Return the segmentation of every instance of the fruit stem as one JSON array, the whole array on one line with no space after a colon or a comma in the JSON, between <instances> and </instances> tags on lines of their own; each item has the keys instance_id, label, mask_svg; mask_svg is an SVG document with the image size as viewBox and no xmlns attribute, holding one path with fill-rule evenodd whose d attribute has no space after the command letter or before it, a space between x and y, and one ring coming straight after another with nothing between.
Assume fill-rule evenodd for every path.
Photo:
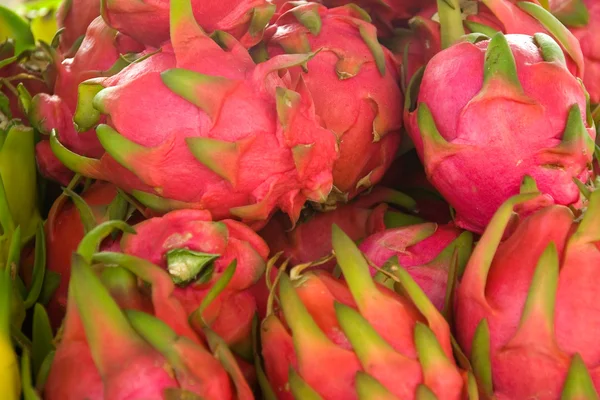
<instances>
[{"instance_id":1,"label":"fruit stem","mask_svg":"<svg viewBox=\"0 0 600 400\"><path fill-rule=\"evenodd\" d=\"M445 49L456 43L461 36L465 35L460 4L460 0L437 0L438 14L441 27L441 32L442 48Z\"/></svg>"}]
</instances>

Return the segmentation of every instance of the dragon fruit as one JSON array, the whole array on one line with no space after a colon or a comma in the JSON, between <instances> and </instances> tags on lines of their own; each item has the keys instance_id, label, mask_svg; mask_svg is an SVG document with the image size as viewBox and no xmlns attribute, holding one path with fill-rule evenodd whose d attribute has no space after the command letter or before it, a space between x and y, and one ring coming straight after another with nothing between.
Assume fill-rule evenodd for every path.
<instances>
[{"instance_id":1,"label":"dragon fruit","mask_svg":"<svg viewBox=\"0 0 600 400\"><path fill-rule=\"evenodd\" d=\"M575 37L579 40L585 61L585 72L583 77L584 83L590 95L592 103L600 103L600 40L598 40L600 33L600 29L595 21L600 17L600 3L592 0L549 0L550 8L554 15L569 28Z\"/></svg>"},{"instance_id":2,"label":"dragon fruit","mask_svg":"<svg viewBox=\"0 0 600 400\"><path fill-rule=\"evenodd\" d=\"M285 216L281 214L276 215L259 233L267 243L272 254L283 252L282 256L293 264L299 264L315 262L331 254L332 250L331 235L331 227L335 224L341 228L355 241L362 240L371 234L385 230L386 228L400 226L422 222L418 217L396 211L391 207L395 206L410 211L414 210L415 204L411 198L400 193L378 186L369 193L358 197L353 201L328 212L320 213L315 213L293 227ZM320 265L322 268L333 267L335 262Z\"/></svg>"},{"instance_id":3,"label":"dragon fruit","mask_svg":"<svg viewBox=\"0 0 600 400\"><path fill-rule=\"evenodd\" d=\"M596 134L583 85L567 69L563 52L552 38L542 33L531 36L496 34L492 39L477 33L436 55L428 65L424 73L414 77L406 104L405 115L409 133L424 164L428 178L456 211L457 226L476 232L482 232L497 208L508 198L518 192L524 176L529 175L535 179L541 191L551 196L557 204L579 206L581 201L580 191L572 178L586 182L592 173L588 166L592 160ZM552 77L553 85L547 85L548 77ZM467 75L459 71L470 71Z\"/></svg>"},{"instance_id":4,"label":"dragon fruit","mask_svg":"<svg viewBox=\"0 0 600 400\"><path fill-rule=\"evenodd\" d=\"M71 293L69 300L69 309L61 341L57 349L44 390L44 398L51 400L56 399L80 398L99 399L109 398L114 399L143 398L162 399L162 392L168 387L179 387L163 357L137 335L107 290L85 262L75 257L72 268ZM134 304L124 304L126 308Z\"/></svg>"},{"instance_id":5,"label":"dragon fruit","mask_svg":"<svg viewBox=\"0 0 600 400\"><path fill-rule=\"evenodd\" d=\"M257 307L253 296L248 290L263 274L269 250L263 240L253 231L241 223L231 220L213 222L209 213L201 210L180 210L158 217L147 219L134 226L136 233L107 238L102 243L101 250L121 252L147 260L164 272L162 277L157 271L153 276L161 278L156 284L162 288L172 286L173 296L182 303L187 317L192 316L232 261L237 260L236 272L227 287L203 314L203 318L217 334L241 354L248 355L250 346L252 321ZM51 320L55 325L61 321L67 301L67 290L70 273L69 257L77 248L85 233L93 228L96 222L100 223L112 218L120 218L133 223L140 220L140 216L116 190L112 184L97 181L79 197L74 192L69 192L75 204L66 203L67 199L63 196L57 200L51 211L46 225L48 254L48 269L61 275L61 283L48 307Z\"/></svg>"},{"instance_id":6,"label":"dragon fruit","mask_svg":"<svg viewBox=\"0 0 600 400\"><path fill-rule=\"evenodd\" d=\"M86 156L99 157L105 152L97 139L95 130L83 130L78 128L77 122L81 123L80 119L86 117L79 112L78 95L78 87L81 82L94 77L112 75L127 64L127 58L121 58L121 54L130 54L143 50L138 43L110 28L98 17L89 26L82 42L74 57L65 59L59 52L52 52L55 72L54 95L43 93L33 97L28 115L29 122L47 136L53 129L57 130L61 142L70 149ZM73 175L52 154L48 140L42 140L36 146L37 160L43 175L58 181L66 186Z\"/></svg>"},{"instance_id":7,"label":"dragon fruit","mask_svg":"<svg viewBox=\"0 0 600 400\"><path fill-rule=\"evenodd\" d=\"M378 43L376 30L365 12L353 5L329 9L316 3L300 2L289 2L281 8L279 19L264 32L268 55L274 56L286 53L297 54L320 50L305 66L293 68L290 72L293 80L303 79L314 100L316 113L320 118L322 125L335 133L340 143L339 156L333 169L334 198L350 199L361 191L378 183L390 165L400 144L402 116L395 111L401 109L403 97L397 82L396 70L391 52Z\"/></svg>"},{"instance_id":8,"label":"dragon fruit","mask_svg":"<svg viewBox=\"0 0 600 400\"><path fill-rule=\"evenodd\" d=\"M577 216L567 207L560 205L549 205L522 219L503 243L501 239L514 215L513 208L522 203L540 197L540 193L531 192L512 197L499 208L475 249L459 285L456 297L456 326L457 338L462 347L474 361L473 365L484 393L500 399L523 399L527 398L550 399L568 398L599 398L593 388L600 388L599 362L600 348L595 337L599 322L595 290L591 283L597 280L597 267L600 260L598 226L600 211L600 192L593 192L583 218ZM565 390L572 393L573 387L586 383L578 389L588 388L577 397L564 397Z\"/></svg>"},{"instance_id":9,"label":"dragon fruit","mask_svg":"<svg viewBox=\"0 0 600 400\"><path fill-rule=\"evenodd\" d=\"M96 182L81 195L81 200L74 193L71 199L66 195L62 195L55 201L50 210L45 226L47 255L47 269L61 275L60 284L46 308L53 326L57 327L61 322L66 312L67 300L67 293L69 285L71 259L72 255L76 250L86 231L94 227L96 223L101 223L109 220L117 204L117 190L112 184L101 182ZM94 221L82 219L80 210L76 205L82 206L80 200L85 202L91 211ZM84 210L84 214L87 219L91 215ZM110 247L110 241L103 246Z\"/></svg>"},{"instance_id":10,"label":"dragon fruit","mask_svg":"<svg viewBox=\"0 0 600 400\"><path fill-rule=\"evenodd\" d=\"M178 335L167 325L160 320L148 314L135 311L128 311L128 316L133 326L152 346L163 354L175 368L175 374L182 390L169 392L176 398L187 398L192 393L201 393L203 399L244 400L251 400L255 399L251 388L245 379L231 352L227 349L220 338L208 329L206 333L208 345L212 354L202 345Z\"/></svg>"},{"instance_id":11,"label":"dragon fruit","mask_svg":"<svg viewBox=\"0 0 600 400\"><path fill-rule=\"evenodd\" d=\"M112 221L98 226L85 237L73 258L73 276L70 286L68 313L62 335L45 388L45 399L83 398L98 399L127 399L134 398L161 399L169 395L196 394L209 399L252 399L251 391L226 344L208 328L204 326L204 335L213 354L209 352L204 341L196 334L188 323L184 308L169 292L170 279L160 268L142 260L116 253L99 253L92 255L95 246L114 228L129 229L124 223ZM152 292L150 299L138 285L137 277L151 284ZM100 279L88 264L92 259L100 270ZM121 263L128 268L114 267Z\"/></svg>"},{"instance_id":12,"label":"dragon fruit","mask_svg":"<svg viewBox=\"0 0 600 400\"><path fill-rule=\"evenodd\" d=\"M578 77L583 77L585 67L582 50L576 37L572 34L535 0L520 1L510 0L485 0L479 1L465 0L460 2L462 13L453 18L446 19L442 25L440 21L445 13L442 5L439 13L437 7L432 6L421 11L409 21L409 29L397 29L394 38L387 39L386 43L396 56L397 64L401 66L401 71L403 86L407 87L410 81L420 68L424 66L439 52L450 45L454 39L452 30L463 31L463 25L469 33L482 33L491 37L498 31L508 34L524 34L532 36L537 33L546 33L553 37L562 47L566 54L569 70ZM462 25L457 21L462 18ZM447 28L450 32L442 31Z\"/></svg>"},{"instance_id":13,"label":"dragon fruit","mask_svg":"<svg viewBox=\"0 0 600 400\"><path fill-rule=\"evenodd\" d=\"M257 308L253 296L246 290L257 282L264 272L269 249L262 239L253 231L242 223L232 220L212 221L210 213L202 210L179 210L168 213L164 216L149 219L134 226L136 234L124 234L121 240L121 252L145 259L161 267L169 272L174 282L178 285L174 290L174 295L182 304L189 316L193 314L233 260L237 260L236 271L227 287L203 317L215 332L233 347L234 351L247 356L251 348L251 325Z\"/></svg>"},{"instance_id":14,"label":"dragon fruit","mask_svg":"<svg viewBox=\"0 0 600 400\"><path fill-rule=\"evenodd\" d=\"M56 13L56 20L60 29L64 29L61 34L59 48L62 54L69 54L78 47L86 33L88 27L100 14L100 0L74 1L76 0L63 0Z\"/></svg>"},{"instance_id":15,"label":"dragon fruit","mask_svg":"<svg viewBox=\"0 0 600 400\"><path fill-rule=\"evenodd\" d=\"M245 311L252 307L253 303L246 297L232 295L228 285L235 274L236 263L231 263L221 276L210 289L206 290L203 298L196 294L197 303L198 307L190 314L189 310L191 302L186 298L181 296L172 278L166 270L161 267L141 258L117 252L105 251L93 255L92 260L105 265L117 265L136 275L138 279L151 287L150 297L153 305L153 314L179 336L198 343L205 341L211 346L217 342L221 343L225 346L234 345L232 354L227 346L228 358L235 359L235 367L240 370L235 372L241 379L254 384L256 380L256 372L251 364L247 360L252 361L252 350L250 340L251 323L245 324ZM223 338L216 331L224 333L227 337Z\"/></svg>"},{"instance_id":16,"label":"dragon fruit","mask_svg":"<svg viewBox=\"0 0 600 400\"><path fill-rule=\"evenodd\" d=\"M325 202L333 185L332 170L337 154L336 135L318 125L311 97L301 81L295 91L290 89L290 77L277 75L280 70L307 62L313 54L283 55L256 66L246 50L232 36L221 32L210 39L191 17L189 1L172 1L172 44L165 45L161 51L127 67L113 77L84 82L82 91L97 93L92 102L86 103L91 116L97 110L109 115L109 125L99 125L96 133L106 152L100 160L84 157L63 147L55 134L51 139L54 152L69 168L84 175L112 182L154 210L164 212L174 209L197 208L209 210L215 219L236 217L248 222L263 224L278 207L296 220L306 201ZM160 124L148 115L161 115ZM141 103L139 95L142 91L144 95Z\"/></svg>"},{"instance_id":17,"label":"dragon fruit","mask_svg":"<svg viewBox=\"0 0 600 400\"><path fill-rule=\"evenodd\" d=\"M285 215L280 213L275 215L259 233L266 242L272 254L282 253L281 258L288 259L292 265L309 264L311 268L329 271L333 271L337 262L330 257L333 250L331 239L332 225L337 225L347 233L354 242L359 241L376 232L389 228L425 222L415 215L397 211L396 208L413 212L415 208L415 202L410 198L402 193L378 186L367 194L363 194L347 204L342 205L331 211L306 213L298 224L293 225ZM261 279L249 289L255 299L261 319L265 317L270 290L266 279ZM276 275L276 269L271 269L269 279L273 280Z\"/></svg>"},{"instance_id":18,"label":"dragon fruit","mask_svg":"<svg viewBox=\"0 0 600 400\"><path fill-rule=\"evenodd\" d=\"M268 0L219 0L192 0L190 13L201 27L208 32L219 31L229 33L237 39L247 48L257 44L262 38L263 31L275 11L275 6ZM169 16L170 0L158 0L150 2L140 2L133 0L102 0L102 15L105 21L112 27L146 45L157 47L162 46L169 38Z\"/></svg>"},{"instance_id":19,"label":"dragon fruit","mask_svg":"<svg viewBox=\"0 0 600 400\"><path fill-rule=\"evenodd\" d=\"M433 223L425 223L415 225L390 229L376 233L366 238L359 247L371 265L371 274L375 275L379 268L384 268L387 262L395 257L398 264L407 271L428 297L436 308L442 312L446 303L447 285L452 263L457 251L457 276L463 270L471 253L473 238L471 232L464 232L451 225L440 225Z\"/></svg>"},{"instance_id":20,"label":"dragon fruit","mask_svg":"<svg viewBox=\"0 0 600 400\"><path fill-rule=\"evenodd\" d=\"M379 398L416 399L426 394L441 399L453 399L466 398L467 389L463 375L454 362L448 324L406 272L399 267L395 276L406 297L374 282L370 276L367 263L350 238L335 225L333 229L333 244L345 281L339 281L324 271L310 272L298 275L292 270L292 278L283 272L274 288L278 288L281 310L272 310L261 326L262 353L272 396L281 399L303 398L302 393L312 394L313 398L334 399L356 399L377 393ZM331 379L321 371L328 369L335 372L335 379Z\"/></svg>"}]
</instances>

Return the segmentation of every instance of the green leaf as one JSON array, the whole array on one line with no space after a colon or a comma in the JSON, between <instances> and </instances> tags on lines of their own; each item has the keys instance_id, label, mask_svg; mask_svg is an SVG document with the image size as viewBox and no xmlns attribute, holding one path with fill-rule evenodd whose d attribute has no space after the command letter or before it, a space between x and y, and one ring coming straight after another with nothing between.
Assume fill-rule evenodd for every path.
<instances>
[{"instance_id":1,"label":"green leaf","mask_svg":"<svg viewBox=\"0 0 600 400\"><path fill-rule=\"evenodd\" d=\"M53 334L49 318L42 304L36 303L34 309L32 333L32 348L33 371L34 376L37 376L44 361L50 352L55 350L53 343Z\"/></svg>"},{"instance_id":2,"label":"green leaf","mask_svg":"<svg viewBox=\"0 0 600 400\"><path fill-rule=\"evenodd\" d=\"M97 226L97 221L95 216L90 206L86 203L84 199L72 190L68 188L64 188L63 191L67 196L71 198L77 209L86 234L88 233Z\"/></svg>"},{"instance_id":3,"label":"green leaf","mask_svg":"<svg viewBox=\"0 0 600 400\"><path fill-rule=\"evenodd\" d=\"M0 226L4 242L9 240L8 239L15 229L14 222L11 215L5 188L1 173L0 174ZM4 254L2 253L8 249L2 248L0 251L0 263L5 263L5 258L7 253Z\"/></svg>"},{"instance_id":4,"label":"green leaf","mask_svg":"<svg viewBox=\"0 0 600 400\"><path fill-rule=\"evenodd\" d=\"M54 350L48 353L43 361L41 365L35 381L36 388L38 392L42 393L50 371L53 361L55 354Z\"/></svg>"},{"instance_id":5,"label":"green leaf","mask_svg":"<svg viewBox=\"0 0 600 400\"><path fill-rule=\"evenodd\" d=\"M206 283L211 279L214 268L213 262L221 256L218 254L210 254L184 249L174 249L167 252L166 256L169 274L171 275L173 282L177 285L185 285L195 281L201 281L198 283Z\"/></svg>"},{"instance_id":6,"label":"green leaf","mask_svg":"<svg viewBox=\"0 0 600 400\"><path fill-rule=\"evenodd\" d=\"M204 326L203 313L204 311L223 291L227 286L233 277L235 273L237 265L237 259L234 259L229 265L223 272L222 274L212 287L211 287L199 306L193 313L192 318L196 315L199 321L203 322Z\"/></svg>"},{"instance_id":7,"label":"green leaf","mask_svg":"<svg viewBox=\"0 0 600 400\"><path fill-rule=\"evenodd\" d=\"M59 7L63 0L39 0L35 1L27 1L20 5L17 10L21 15L30 11L35 11L47 9L56 9Z\"/></svg>"},{"instance_id":8,"label":"green leaf","mask_svg":"<svg viewBox=\"0 0 600 400\"><path fill-rule=\"evenodd\" d=\"M0 113L4 115L8 120L12 119L12 114L10 108L10 103L8 98L4 93L0 92ZM4 137L0 143L0 150L4 141Z\"/></svg>"},{"instance_id":9,"label":"green leaf","mask_svg":"<svg viewBox=\"0 0 600 400\"><path fill-rule=\"evenodd\" d=\"M10 334L11 306L11 301L12 283L11 272L9 268L0 269L0 337L8 337Z\"/></svg>"},{"instance_id":10,"label":"green leaf","mask_svg":"<svg viewBox=\"0 0 600 400\"><path fill-rule=\"evenodd\" d=\"M50 270L46 270L43 283L41 292L38 299L38 302L46 306L50 300L59 286L61 281L61 275L58 273Z\"/></svg>"},{"instance_id":11,"label":"green leaf","mask_svg":"<svg viewBox=\"0 0 600 400\"><path fill-rule=\"evenodd\" d=\"M58 25L56 17L56 11L58 7L57 5L44 6L40 5L36 9L30 9L26 16L31 20L30 25L32 33L36 41L43 41L47 43L50 43L58 29Z\"/></svg>"},{"instance_id":12,"label":"green leaf","mask_svg":"<svg viewBox=\"0 0 600 400\"><path fill-rule=\"evenodd\" d=\"M41 400L41 398L34 387L32 383L31 364L31 360L29 351L25 350L21 357L21 377L22 391L24 400Z\"/></svg>"},{"instance_id":13,"label":"green leaf","mask_svg":"<svg viewBox=\"0 0 600 400\"><path fill-rule=\"evenodd\" d=\"M38 301L42 289L45 278L46 266L46 244L44 228L41 222L36 233L35 252L35 258L33 270L33 282L25 300L24 308L29 309Z\"/></svg>"},{"instance_id":14,"label":"green leaf","mask_svg":"<svg viewBox=\"0 0 600 400\"><path fill-rule=\"evenodd\" d=\"M9 39L13 39L15 43L15 57L27 50L35 48L35 42L34 37L26 20L25 20L13 11L0 5L0 42L3 42Z\"/></svg>"},{"instance_id":15,"label":"green leaf","mask_svg":"<svg viewBox=\"0 0 600 400\"><path fill-rule=\"evenodd\" d=\"M128 212L130 204L126 197L125 197L118 191L117 195L109 205L107 209L108 216L108 220L118 220L127 221Z\"/></svg>"}]
</instances>

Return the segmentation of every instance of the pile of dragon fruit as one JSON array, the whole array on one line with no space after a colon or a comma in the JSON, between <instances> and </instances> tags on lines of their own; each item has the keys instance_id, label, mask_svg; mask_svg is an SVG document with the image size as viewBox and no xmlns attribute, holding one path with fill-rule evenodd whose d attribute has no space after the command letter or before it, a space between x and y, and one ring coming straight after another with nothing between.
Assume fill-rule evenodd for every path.
<instances>
[{"instance_id":1,"label":"pile of dragon fruit","mask_svg":"<svg viewBox=\"0 0 600 400\"><path fill-rule=\"evenodd\" d=\"M600 0L297 0L64 0L58 5L46 0L33 12L0 7L0 393L2 400L395 400L600 400L600 190L600 147L595 144L600 113Z\"/></svg>"}]
</instances>

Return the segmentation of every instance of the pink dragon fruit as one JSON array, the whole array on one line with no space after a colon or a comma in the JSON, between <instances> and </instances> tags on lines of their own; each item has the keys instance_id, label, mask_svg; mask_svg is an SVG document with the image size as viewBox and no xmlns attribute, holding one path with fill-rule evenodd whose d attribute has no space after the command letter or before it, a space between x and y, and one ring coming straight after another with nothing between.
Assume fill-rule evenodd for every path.
<instances>
[{"instance_id":1,"label":"pink dragon fruit","mask_svg":"<svg viewBox=\"0 0 600 400\"><path fill-rule=\"evenodd\" d=\"M59 48L62 54L70 54L72 50L76 49L80 42L86 34L88 27L100 14L100 0L88 0L84 1L78 0L63 0L56 13L56 17L59 29L64 29L60 36L60 44Z\"/></svg>"},{"instance_id":2,"label":"pink dragon fruit","mask_svg":"<svg viewBox=\"0 0 600 400\"><path fill-rule=\"evenodd\" d=\"M415 225L391 229L376 233L366 238L360 245L360 249L371 263L371 274L375 275L377 271L373 266L383 268L388 261L395 257L398 264L406 270L429 298L436 308L441 311L446 304L447 285L450 269L456 250L458 255L456 268L458 273L462 272L471 253L473 238L471 232L464 232L451 225L438 225L434 223L424 223Z\"/></svg>"},{"instance_id":3,"label":"pink dragon fruit","mask_svg":"<svg viewBox=\"0 0 600 400\"><path fill-rule=\"evenodd\" d=\"M269 383L268 391L277 399L319 398L328 399L358 399L365 398L388 399L415 399L426 398L453 399L468 398L466 386L452 356L450 330L448 324L406 272L402 268L397 269L398 286L403 290L404 296L372 281L366 261L351 239L336 226L333 230L333 241L339 265L344 275L344 281L338 280L322 270L302 273L281 274L273 289L278 290L279 310L272 307L261 327L262 354ZM334 371L335 380L329 375L323 371Z\"/></svg>"},{"instance_id":4,"label":"pink dragon fruit","mask_svg":"<svg viewBox=\"0 0 600 400\"><path fill-rule=\"evenodd\" d=\"M501 242L516 205L539 197L540 193L531 192L512 197L499 208L475 249L458 288L456 298L456 326L457 338L462 347L473 360L473 366L484 394L499 399L520 399L533 398L544 400L567 398L590 399L599 398L593 387L600 390L600 348L595 334L600 327L596 290L592 284L598 280L598 264L600 260L598 226L600 211L600 192L593 192L583 218L575 216L569 208L561 205L551 205L541 209L522 220L505 241Z\"/></svg>"},{"instance_id":5,"label":"pink dragon fruit","mask_svg":"<svg viewBox=\"0 0 600 400\"><path fill-rule=\"evenodd\" d=\"M239 317L236 327L225 333L240 332L251 335L244 322L244 315L229 307L233 296L222 298L223 290L228 288L229 280L235 273L235 268L232 263L202 301L191 317L186 308L190 305L180 301L176 292L176 286L168 272L161 267L141 258L117 252L101 252L93 255L92 260L105 265L117 265L131 272L145 283L150 285L151 291L150 295L153 307L152 314L159 320L152 323L152 318L137 315L140 324L133 324L140 334L161 352L166 354L169 361L178 367L183 363L194 369L202 379L215 382L212 389L226 394L231 392L227 383L228 379L218 370L207 368L206 362L215 363L211 358L206 359L206 354L189 354L189 344L203 345L206 341L212 350L215 345L219 347L216 356L224 362L223 367L230 373L241 398L253 399L247 383L256 381L254 367L239 356L252 357L251 349L239 349L250 353L238 355L231 352L227 344L215 331L223 331L224 325L221 316L215 320L214 312L229 313L229 319ZM173 345L172 341L181 344L181 348L176 343L173 349L164 345ZM164 334L166 329L165 324L172 333ZM183 388L184 383L178 375L178 379ZM231 334L228 339L232 339Z\"/></svg>"},{"instance_id":6,"label":"pink dragon fruit","mask_svg":"<svg viewBox=\"0 0 600 400\"><path fill-rule=\"evenodd\" d=\"M468 0L461 3L463 7L462 11L463 25L469 33L482 33L492 37L496 32L501 31L506 34L524 34L532 36L537 33L545 33L550 35L561 45L567 56L567 64L571 72L578 77L583 76L585 67L582 50L576 37L572 34L535 0L518 1L514 0L490 0L474 1ZM437 7L432 6L420 12L409 21L409 29L398 29L394 38L389 39L386 43L396 55L397 62L401 67L402 81L405 88L420 68L424 66L439 52L452 43L444 43L444 36L441 31L440 22L441 17ZM453 25L458 25L458 21L451 21Z\"/></svg>"},{"instance_id":7,"label":"pink dragon fruit","mask_svg":"<svg viewBox=\"0 0 600 400\"><path fill-rule=\"evenodd\" d=\"M117 399L145 398L150 399L162 399L162 392L169 387L177 388L178 384L164 358L137 335L107 290L85 262L75 255L73 266L73 276L70 292L67 318L61 340L54 357L44 392L44 398L51 400L85 398L92 400L98 400L106 398ZM135 308L141 305L134 302L126 302L122 307ZM123 288L124 282L120 282L119 289ZM132 291L131 282L128 290Z\"/></svg>"},{"instance_id":8,"label":"pink dragon fruit","mask_svg":"<svg viewBox=\"0 0 600 400\"><path fill-rule=\"evenodd\" d=\"M61 275L60 284L46 308L53 326L57 327L61 322L65 314L67 305L67 292L69 287L71 256L76 250L87 228L84 224L79 211L75 204L62 194L55 202L50 211L45 225L47 256L47 269ZM109 206L117 196L117 190L113 185L102 182L96 182L87 190L81 196L91 209L95 218L94 223L100 223L109 220Z\"/></svg>"},{"instance_id":9,"label":"pink dragon fruit","mask_svg":"<svg viewBox=\"0 0 600 400\"><path fill-rule=\"evenodd\" d=\"M45 398L52 399L86 398L93 399L138 399L162 399L166 397L196 394L208 399L231 400L253 400L252 392L232 354L222 340L209 327L203 326L203 332L211 352L206 348L206 344L189 325L183 305L172 296L173 283L162 269L144 260L117 253L103 253L91 254L100 241L115 228L130 230L126 225L118 221L111 221L98 226L84 238L73 258L73 278L70 285L68 313L61 341L58 347L45 388ZM138 283L138 277L151 285L151 297ZM100 274L102 282L88 264L92 260Z\"/></svg>"},{"instance_id":10,"label":"pink dragon fruit","mask_svg":"<svg viewBox=\"0 0 600 400\"><path fill-rule=\"evenodd\" d=\"M281 8L278 20L266 30L265 37L268 54L274 56L284 53L297 54L321 50L304 66L289 70L293 80L303 79L314 100L316 114L320 117L322 125L335 133L340 143L340 156L334 166L333 174L334 186L334 197L351 198L361 191L378 183L390 165L399 146L402 117L396 110L401 109L403 97L397 82L398 78L391 52L378 43L375 27L369 23L370 19L364 11L353 5L330 9L316 3L300 2L289 2Z\"/></svg>"},{"instance_id":11,"label":"pink dragon fruit","mask_svg":"<svg viewBox=\"0 0 600 400\"><path fill-rule=\"evenodd\" d=\"M243 224L232 220L212 221L210 213L200 210L179 210L168 213L162 217L152 218L133 226L137 234L124 234L121 243L121 249L124 253L145 259L169 271L172 280L179 285L174 289L173 295L180 301L188 316L193 314L233 260L237 260L236 270L227 287L203 316L212 329L237 351L247 355L251 345L251 331L252 323L257 307L253 297L247 290L263 276L269 249L262 239L253 231Z\"/></svg>"},{"instance_id":12,"label":"pink dragon fruit","mask_svg":"<svg viewBox=\"0 0 600 400\"><path fill-rule=\"evenodd\" d=\"M600 16L600 3L593 0L549 0L550 7L555 16L569 28L575 37L579 40L585 61L585 72L583 77L584 83L590 95L592 103L600 103L600 39L600 28L596 22Z\"/></svg>"},{"instance_id":13,"label":"pink dragon fruit","mask_svg":"<svg viewBox=\"0 0 600 400\"><path fill-rule=\"evenodd\" d=\"M238 400L254 400L255 396L232 355L219 337L209 330L206 331L208 345L213 354L209 353L202 345L178 335L164 322L148 314L137 311L128 311L127 315L134 328L156 349L165 355L166 359L175 367L175 374L182 390L171 390L172 398L188 398L192 392L201 394L203 399ZM166 392L164 398L171 398Z\"/></svg>"},{"instance_id":14,"label":"pink dragon fruit","mask_svg":"<svg viewBox=\"0 0 600 400\"><path fill-rule=\"evenodd\" d=\"M567 69L563 52L552 38L542 33L531 36L497 34L491 39L476 33L436 55L422 74L414 77L406 104L405 117L409 133L424 164L428 178L455 209L457 226L481 233L497 208L508 198L518 192L524 176L529 175L535 179L541 191L551 196L557 204L578 206L582 198L573 178L586 182L592 173L588 166L592 160L596 134L583 86ZM547 85L550 76L554 85Z\"/></svg>"},{"instance_id":15,"label":"pink dragon fruit","mask_svg":"<svg viewBox=\"0 0 600 400\"><path fill-rule=\"evenodd\" d=\"M373 233L382 231L388 228L420 223L424 221L414 215L396 211L393 207L414 211L415 203L411 198L401 193L377 185L370 193L361 195L349 203L327 212L314 212L310 215L306 215L296 224L292 224L284 214L276 214L259 233L271 250L271 254L282 252L282 259L288 259L292 265L305 264L310 264L311 269L333 271L336 264L334 259L326 260L332 253L331 231L334 224L342 228L355 242L362 240ZM275 267L268 272L268 278L260 280L249 289L256 302L259 314L261 318L265 317L270 288L267 282L273 282L277 273Z\"/></svg>"},{"instance_id":16,"label":"pink dragon fruit","mask_svg":"<svg viewBox=\"0 0 600 400\"><path fill-rule=\"evenodd\" d=\"M339 207L331 211L307 216L305 220L292 227L289 220L283 214L277 214L259 233L267 243L272 254L283 252L282 256L293 264L299 264L315 262L331 254L332 250L331 235L331 229L334 224L339 226L355 241L359 241L376 232L384 231L387 227L400 226L422 222L418 217L394 211L390 206L396 206L411 211L416 207L413 200L401 193L379 186L368 194L356 198L353 202ZM334 262L320 266L325 269L335 266Z\"/></svg>"},{"instance_id":17,"label":"pink dragon fruit","mask_svg":"<svg viewBox=\"0 0 600 400\"><path fill-rule=\"evenodd\" d=\"M62 146L55 134L51 141L55 154L71 169L85 176L109 181L129 192L144 204L158 211L187 208L207 209L217 220L234 216L249 222L263 224L278 207L296 221L306 200L325 202L333 185L332 171L337 155L336 135L318 124L310 95L301 81L292 91L289 75L278 76L279 70L305 63L313 54L283 55L256 66L246 50L230 35L223 33L214 36L218 43L206 35L191 17L189 1L172 1L172 45L165 45L161 51L129 66L113 77L85 82L83 91L97 93L92 102L86 103L91 116L96 109L109 116L108 125L99 125L96 133L106 152L100 160L80 156Z\"/></svg>"},{"instance_id":18,"label":"pink dragon fruit","mask_svg":"<svg viewBox=\"0 0 600 400\"><path fill-rule=\"evenodd\" d=\"M231 34L247 48L257 44L262 38L263 31L275 11L275 6L268 0L191 0L192 6L190 13L201 27L208 32L221 31ZM170 0L157 0L150 2L141 2L133 0L102 0L102 15L107 24L146 45L158 47L169 40L169 16Z\"/></svg>"},{"instance_id":19,"label":"pink dragon fruit","mask_svg":"<svg viewBox=\"0 0 600 400\"><path fill-rule=\"evenodd\" d=\"M143 50L138 43L110 28L98 17L89 26L85 37L74 57L65 59L57 52L53 53L55 73L54 94L39 94L33 97L28 117L30 122L41 132L48 135L53 129L57 130L60 140L66 147L83 155L93 157L100 157L104 152L93 130L80 130L76 124L87 117L79 112L78 95L78 85L85 80L95 77L113 74L126 65L128 61L120 55ZM66 186L72 175L52 154L48 141L44 140L38 143L36 150L39 168L45 176L57 180Z\"/></svg>"},{"instance_id":20,"label":"pink dragon fruit","mask_svg":"<svg viewBox=\"0 0 600 400\"><path fill-rule=\"evenodd\" d=\"M194 286L200 289L210 286L233 260L237 259L236 274L228 286L229 290L243 290L255 282L262 276L269 250L264 241L252 230L240 222L229 220L214 222L207 211L199 210L179 210L168 213L162 217L151 218L134 226L136 234L125 234L121 241L121 248L125 253L143 258L168 270L177 283L184 284L201 279Z\"/></svg>"}]
</instances>

